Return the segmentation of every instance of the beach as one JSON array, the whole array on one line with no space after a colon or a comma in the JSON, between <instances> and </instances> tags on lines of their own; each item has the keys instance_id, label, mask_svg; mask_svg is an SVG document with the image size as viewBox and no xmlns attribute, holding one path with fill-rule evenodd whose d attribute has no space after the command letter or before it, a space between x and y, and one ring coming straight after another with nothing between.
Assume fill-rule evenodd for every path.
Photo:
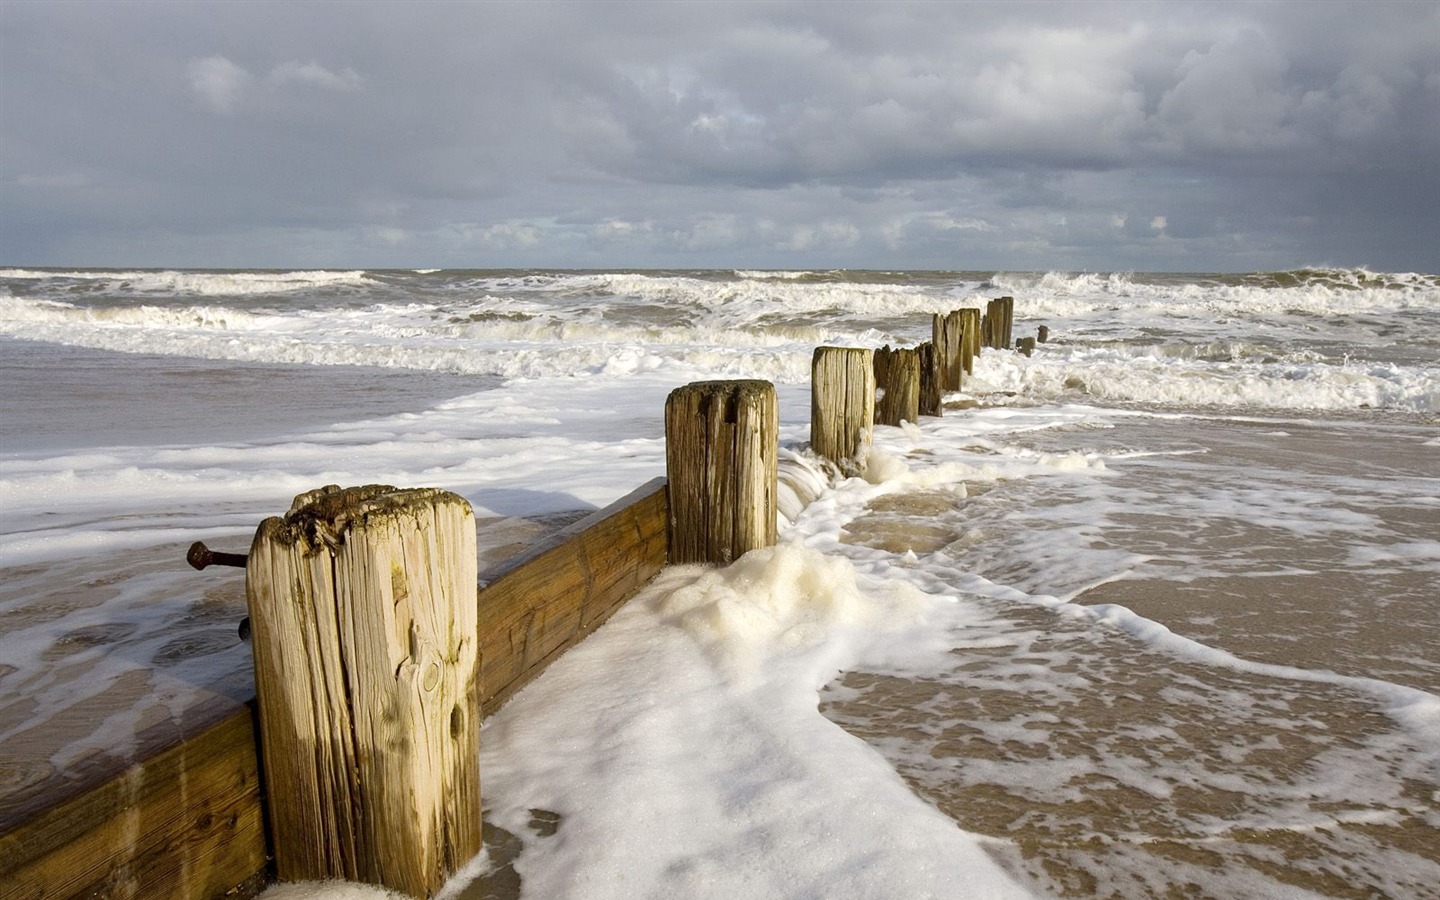
<instances>
[{"instance_id":1,"label":"beach","mask_svg":"<svg viewBox=\"0 0 1440 900\"><path fill-rule=\"evenodd\" d=\"M469 499L480 523L481 566L664 473L663 404L670 389L696 379L765 378L778 387L781 451L803 457L809 436L809 363L814 346L911 345L930 338L930 314L1014 295L1017 336L1051 328L1033 356L987 350L942 417L877 430L864 476L834 481L808 508L783 517L779 546L722 571L675 567L488 721L481 733L486 820L519 843L513 866L526 897L1427 896L1440 884L1440 316L1440 277L1322 269L1249 276L967 272L162 271L0 270L0 695L0 803L33 808L234 708L252 692L240 571L184 567L191 541L243 553L260 518L285 511L293 495L327 483L445 487Z\"/></svg>"}]
</instances>

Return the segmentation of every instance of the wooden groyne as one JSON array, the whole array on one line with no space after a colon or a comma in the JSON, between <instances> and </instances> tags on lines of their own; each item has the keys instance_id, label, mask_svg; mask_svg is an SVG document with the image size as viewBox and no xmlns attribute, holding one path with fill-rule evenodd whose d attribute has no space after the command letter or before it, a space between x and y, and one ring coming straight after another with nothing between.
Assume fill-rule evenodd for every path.
<instances>
[{"instance_id":1,"label":"wooden groyne","mask_svg":"<svg viewBox=\"0 0 1440 900\"><path fill-rule=\"evenodd\" d=\"M725 563L776 540L778 415L773 385L759 381L718 381L678 387L666 403L667 474L485 571L476 574L474 517L466 500L436 489L326 488L299 496L287 515L262 522L246 562L258 696L239 711L53 807L0 812L0 899L71 897L207 898L254 893L268 881L346 877L426 897L479 849L478 724L603 622L670 562ZM862 472L874 427L941 413L943 393L957 390L981 348L1010 347L1014 301L993 300L983 321L977 308L934 317L934 340L911 349L818 347L813 358L811 450L847 476ZM464 599L476 584L473 609Z\"/></svg>"},{"instance_id":2,"label":"wooden groyne","mask_svg":"<svg viewBox=\"0 0 1440 900\"><path fill-rule=\"evenodd\" d=\"M139 761L105 783L29 818L0 820L0 898L123 897L196 899L255 893L268 879L275 848L266 831L266 798L262 791L258 711L254 700L233 715L149 759ZM660 570L666 560L668 508L664 479L657 479L478 576L477 600L482 657L480 715L489 715L567 649L595 628Z\"/></svg>"}]
</instances>

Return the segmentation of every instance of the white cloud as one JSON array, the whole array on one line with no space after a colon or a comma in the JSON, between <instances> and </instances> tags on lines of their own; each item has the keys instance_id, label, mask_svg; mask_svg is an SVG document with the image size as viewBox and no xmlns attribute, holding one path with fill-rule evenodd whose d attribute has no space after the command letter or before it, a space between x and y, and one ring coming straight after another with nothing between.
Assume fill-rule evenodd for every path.
<instances>
[{"instance_id":1,"label":"white cloud","mask_svg":"<svg viewBox=\"0 0 1440 900\"><path fill-rule=\"evenodd\" d=\"M250 73L225 57L217 55L191 61L187 69L191 87L213 111L227 115L234 110L247 86L254 79Z\"/></svg>"},{"instance_id":2,"label":"white cloud","mask_svg":"<svg viewBox=\"0 0 1440 900\"><path fill-rule=\"evenodd\" d=\"M1179 80L1160 101L1158 118L1182 145L1194 151L1252 152L1272 152L1292 146L1297 140L1291 116L1298 99L1285 77L1290 62L1266 34L1250 26L1205 48L1189 50L1177 70Z\"/></svg>"},{"instance_id":3,"label":"white cloud","mask_svg":"<svg viewBox=\"0 0 1440 900\"><path fill-rule=\"evenodd\" d=\"M652 225L649 221L634 222L615 217L611 217L591 227L590 234L591 239L600 244L605 245L634 240L635 238L649 235L652 230Z\"/></svg>"},{"instance_id":4,"label":"white cloud","mask_svg":"<svg viewBox=\"0 0 1440 900\"><path fill-rule=\"evenodd\" d=\"M337 72L328 69L313 61L305 63L290 61L275 66L268 75L268 80L277 85L292 83L305 85L338 91L349 91L358 89L361 84L361 77L352 69L347 67Z\"/></svg>"},{"instance_id":5,"label":"white cloud","mask_svg":"<svg viewBox=\"0 0 1440 900\"><path fill-rule=\"evenodd\" d=\"M237 111L245 97L259 85L271 92L298 86L341 92L358 90L363 80L351 67L333 71L313 62L288 61L275 65L262 80L243 67L220 55L190 61L187 70L191 88L212 111L228 115Z\"/></svg>"},{"instance_id":6,"label":"white cloud","mask_svg":"<svg viewBox=\"0 0 1440 900\"><path fill-rule=\"evenodd\" d=\"M528 222L510 221L466 231L466 236L471 237L484 248L495 250L513 250L533 248L542 242L543 230L536 225Z\"/></svg>"}]
</instances>

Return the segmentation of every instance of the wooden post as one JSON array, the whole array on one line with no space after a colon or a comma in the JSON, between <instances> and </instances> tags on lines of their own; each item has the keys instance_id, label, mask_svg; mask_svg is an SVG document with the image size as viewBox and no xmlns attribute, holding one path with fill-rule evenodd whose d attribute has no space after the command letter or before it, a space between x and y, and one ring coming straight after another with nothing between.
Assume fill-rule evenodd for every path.
<instances>
[{"instance_id":1,"label":"wooden post","mask_svg":"<svg viewBox=\"0 0 1440 900\"><path fill-rule=\"evenodd\" d=\"M669 558L672 563L729 563L750 550L775 544L777 528L778 404L774 386L764 380L696 382L671 391L665 407L666 455L669 496Z\"/></svg>"},{"instance_id":2,"label":"wooden post","mask_svg":"<svg viewBox=\"0 0 1440 900\"><path fill-rule=\"evenodd\" d=\"M378 884L414 897L428 897L481 849L478 743L479 704L475 518L462 497L439 490L374 485L343 489L331 486L297 496L287 516L267 518L259 527L248 558L246 582L271 829L278 877L283 881L337 878Z\"/></svg>"},{"instance_id":3,"label":"wooden post","mask_svg":"<svg viewBox=\"0 0 1440 900\"><path fill-rule=\"evenodd\" d=\"M933 342L924 342L917 347L919 373L918 414L929 416L942 416L943 394L939 386L935 346Z\"/></svg>"},{"instance_id":4,"label":"wooden post","mask_svg":"<svg viewBox=\"0 0 1440 900\"><path fill-rule=\"evenodd\" d=\"M1010 349L1012 342L1014 297L1006 296L994 299L988 302L982 328L985 332L985 346L997 349Z\"/></svg>"},{"instance_id":5,"label":"wooden post","mask_svg":"<svg viewBox=\"0 0 1440 900\"><path fill-rule=\"evenodd\" d=\"M874 418L875 386L872 349L863 348L818 347L812 358L812 396L811 447L814 452L835 462L846 476L857 474L867 455Z\"/></svg>"},{"instance_id":6,"label":"wooden post","mask_svg":"<svg viewBox=\"0 0 1440 900\"><path fill-rule=\"evenodd\" d=\"M887 345L874 353L875 378L880 396L876 403L874 420L876 424L898 426L901 421L917 422L919 416L920 356L916 349L892 349Z\"/></svg>"},{"instance_id":7,"label":"wooden post","mask_svg":"<svg viewBox=\"0 0 1440 900\"><path fill-rule=\"evenodd\" d=\"M887 393L890 364L893 352L888 344L873 352L872 359L876 391L874 422L879 424L883 414L881 410Z\"/></svg>"},{"instance_id":8,"label":"wooden post","mask_svg":"<svg viewBox=\"0 0 1440 900\"><path fill-rule=\"evenodd\" d=\"M980 309L973 307L967 307L958 311L961 321L961 361L964 374L969 375L973 374L975 357L980 353L982 341L981 326L982 322Z\"/></svg>"},{"instance_id":9,"label":"wooden post","mask_svg":"<svg viewBox=\"0 0 1440 900\"><path fill-rule=\"evenodd\" d=\"M961 389L963 366L963 319L961 311L955 311L946 315L936 314L932 317L932 336L935 349L939 387L943 391L956 391Z\"/></svg>"},{"instance_id":10,"label":"wooden post","mask_svg":"<svg viewBox=\"0 0 1440 900\"><path fill-rule=\"evenodd\" d=\"M1045 343L1048 341L1049 333L1049 329L1047 325L1039 325L1037 331L1037 341L1040 343Z\"/></svg>"},{"instance_id":11,"label":"wooden post","mask_svg":"<svg viewBox=\"0 0 1440 900\"><path fill-rule=\"evenodd\" d=\"M1037 340L1033 337L1024 337L1016 340L1016 349L1021 353L1027 357L1032 356Z\"/></svg>"}]
</instances>

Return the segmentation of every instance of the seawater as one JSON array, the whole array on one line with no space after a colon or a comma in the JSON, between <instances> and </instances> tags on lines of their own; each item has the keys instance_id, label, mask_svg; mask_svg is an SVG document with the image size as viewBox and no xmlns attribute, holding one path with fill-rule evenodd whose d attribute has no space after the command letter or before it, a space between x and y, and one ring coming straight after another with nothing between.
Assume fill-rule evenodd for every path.
<instances>
[{"instance_id":1,"label":"seawater","mask_svg":"<svg viewBox=\"0 0 1440 900\"><path fill-rule=\"evenodd\" d=\"M781 550L732 575L673 572L486 725L486 814L524 845L514 868L533 895L838 896L1436 896L1440 856L1440 277L1348 270L1220 275L951 272L184 271L0 270L0 792L11 809L42 802L230 708L249 693L249 652L234 633L245 604L237 573L191 572L180 562L190 541L243 551L256 522L318 484L384 482L455 489L476 505L487 560L664 472L661 414L668 390L690 380L757 376L778 384L785 452L804 459L810 355L816 345L907 345L929 338L930 314L1014 295L1017 333L1052 330L1033 358L987 351L942 418L877 431L865 477L824 485L818 501L783 522ZM641 656L653 674L612 675Z\"/></svg>"}]
</instances>

